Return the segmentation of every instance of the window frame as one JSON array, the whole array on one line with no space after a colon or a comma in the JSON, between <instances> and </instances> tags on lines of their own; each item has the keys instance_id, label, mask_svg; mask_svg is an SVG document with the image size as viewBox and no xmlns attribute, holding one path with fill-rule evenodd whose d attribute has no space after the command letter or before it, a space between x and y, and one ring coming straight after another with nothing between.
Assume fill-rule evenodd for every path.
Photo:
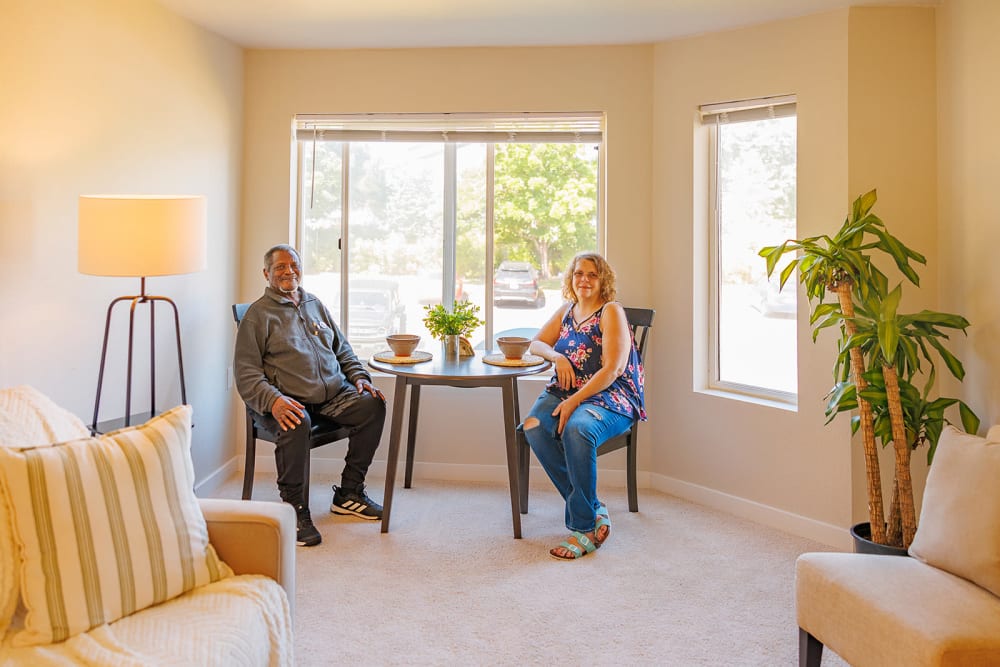
<instances>
[{"instance_id":1,"label":"window frame","mask_svg":"<svg viewBox=\"0 0 1000 667\"><path fill-rule=\"evenodd\" d=\"M306 149L316 139L339 141L341 146L341 236L338 246L340 254L340 328L346 332L350 330L350 214L350 142L423 141L443 143L445 149L445 184L456 182L455 148L458 143L476 143L485 145L486 156L485 263L488 275L484 277L484 335L489 347L494 335L494 292L489 273L494 262L494 157L496 143L573 143L596 144L598 149L596 195L596 250L603 253L606 246L606 116L604 112L566 112L474 113L319 114L298 114L293 118L291 139L293 160L291 233L297 247L301 247L304 228L302 198L306 174ZM446 184L442 230L451 247L445 249L442 265L442 304L452 307L456 291L455 259L457 231L457 213L455 192L449 198Z\"/></svg>"},{"instance_id":2,"label":"window frame","mask_svg":"<svg viewBox=\"0 0 1000 667\"><path fill-rule=\"evenodd\" d=\"M707 389L721 394L762 399L782 406L797 407L798 392L789 392L761 386L722 380L721 373L720 295L722 278L721 269L721 231L722 221L720 217L718 179L720 146L718 134L720 124L731 122L746 122L782 116L797 116L796 99L794 94L699 106L701 122L707 132L707 196L708 298L707 321L708 344L705 383ZM795 363L797 370L799 362L797 353ZM795 322L799 322L797 312Z\"/></svg>"}]
</instances>

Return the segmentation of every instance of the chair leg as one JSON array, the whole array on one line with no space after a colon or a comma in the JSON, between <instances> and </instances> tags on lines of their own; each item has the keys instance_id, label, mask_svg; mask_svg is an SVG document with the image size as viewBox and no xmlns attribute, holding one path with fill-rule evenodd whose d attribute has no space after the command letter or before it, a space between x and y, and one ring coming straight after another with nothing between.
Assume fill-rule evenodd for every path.
<instances>
[{"instance_id":1,"label":"chair leg","mask_svg":"<svg viewBox=\"0 0 1000 667\"><path fill-rule=\"evenodd\" d=\"M310 494L310 475L311 451L307 452L304 470L303 493L303 501L306 507L309 508Z\"/></svg>"},{"instance_id":2,"label":"chair leg","mask_svg":"<svg viewBox=\"0 0 1000 667\"><path fill-rule=\"evenodd\" d=\"M819 640L800 627L799 630L799 667L820 667L822 659L823 645Z\"/></svg>"},{"instance_id":3,"label":"chair leg","mask_svg":"<svg viewBox=\"0 0 1000 667\"><path fill-rule=\"evenodd\" d=\"M518 460L518 479L520 512L523 514L528 514L528 493L530 450L523 432L523 428L519 425L516 430L516 437Z\"/></svg>"},{"instance_id":4,"label":"chair leg","mask_svg":"<svg viewBox=\"0 0 1000 667\"><path fill-rule=\"evenodd\" d=\"M252 495L255 465L255 452L256 436L252 418L247 411L246 420L246 435L244 477L242 495L242 500L250 500Z\"/></svg>"},{"instance_id":5,"label":"chair leg","mask_svg":"<svg viewBox=\"0 0 1000 667\"><path fill-rule=\"evenodd\" d=\"M420 395L420 385L416 384L410 388L410 400L407 435L407 443L405 469L404 476L404 488L411 489L415 446L415 441Z\"/></svg>"},{"instance_id":6,"label":"chair leg","mask_svg":"<svg viewBox=\"0 0 1000 667\"><path fill-rule=\"evenodd\" d=\"M637 489L637 457L636 453L637 447L637 434L638 424L633 424L632 430L627 437L627 485L629 512L638 512Z\"/></svg>"}]
</instances>

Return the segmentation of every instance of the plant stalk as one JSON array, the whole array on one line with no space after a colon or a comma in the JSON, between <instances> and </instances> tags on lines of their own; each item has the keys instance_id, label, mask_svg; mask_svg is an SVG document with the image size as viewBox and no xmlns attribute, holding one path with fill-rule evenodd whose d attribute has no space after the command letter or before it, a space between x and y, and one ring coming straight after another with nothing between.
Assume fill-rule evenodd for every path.
<instances>
[{"instance_id":1,"label":"plant stalk","mask_svg":"<svg viewBox=\"0 0 1000 667\"><path fill-rule=\"evenodd\" d=\"M900 516L903 535L903 547L908 548L912 541L916 531L916 521L910 469L910 448L905 435L905 425L901 402L897 371L895 365L883 364L882 371L886 389L886 395L895 452L895 478L899 500Z\"/></svg>"},{"instance_id":2,"label":"plant stalk","mask_svg":"<svg viewBox=\"0 0 1000 667\"><path fill-rule=\"evenodd\" d=\"M886 536L888 545L898 546L902 546L902 529L900 515L898 486L898 482L894 479L887 523Z\"/></svg>"},{"instance_id":3,"label":"plant stalk","mask_svg":"<svg viewBox=\"0 0 1000 667\"><path fill-rule=\"evenodd\" d=\"M852 379L855 385L860 418L860 422L867 480L868 506L872 541L881 544L886 543L883 501L879 463L874 430L873 413L870 403L860 395L868 385L864 377L864 364L861 350L854 346L849 352ZM831 288L838 296L847 336L857 333L853 320L855 315L851 292L852 284L848 281L841 281Z\"/></svg>"}]
</instances>

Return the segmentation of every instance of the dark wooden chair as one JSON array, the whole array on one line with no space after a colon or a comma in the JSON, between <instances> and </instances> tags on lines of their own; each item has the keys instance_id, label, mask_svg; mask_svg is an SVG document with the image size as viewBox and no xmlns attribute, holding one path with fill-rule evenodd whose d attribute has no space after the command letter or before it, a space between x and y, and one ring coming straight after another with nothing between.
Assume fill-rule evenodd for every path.
<instances>
[{"instance_id":1,"label":"dark wooden chair","mask_svg":"<svg viewBox=\"0 0 1000 667\"><path fill-rule=\"evenodd\" d=\"M627 447L627 485L629 512L638 512L637 489L637 437L639 420L635 419L631 427L624 433L602 443L597 450L598 456ZM644 354L647 339L655 313L653 309L625 307L625 312L641 359ZM530 449L523 432L523 426L519 425L517 430L518 477L520 500L520 510L523 514L528 512L528 492Z\"/></svg>"},{"instance_id":2,"label":"dark wooden chair","mask_svg":"<svg viewBox=\"0 0 1000 667\"><path fill-rule=\"evenodd\" d=\"M254 475L256 442L258 439L273 443L277 441L277 435L255 421L253 409L246 405L245 422L246 442L245 449L245 465L242 497L245 501L251 499ZM310 415L312 422L310 433L310 450L347 438L350 430L320 416ZM250 304L243 303L232 306L234 320L238 326ZM303 496L308 504L310 468L308 458L305 467L305 477Z\"/></svg>"}]
</instances>

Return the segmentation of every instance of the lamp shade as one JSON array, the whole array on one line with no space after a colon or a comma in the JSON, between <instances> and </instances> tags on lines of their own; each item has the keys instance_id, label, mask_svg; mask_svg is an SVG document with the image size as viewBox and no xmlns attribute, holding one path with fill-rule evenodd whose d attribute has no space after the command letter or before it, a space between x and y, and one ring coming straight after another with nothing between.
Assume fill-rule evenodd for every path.
<instances>
[{"instance_id":1,"label":"lamp shade","mask_svg":"<svg viewBox=\"0 0 1000 667\"><path fill-rule=\"evenodd\" d=\"M203 270L206 266L206 206L204 196L140 195L85 195L79 197L78 220L78 272L93 275L143 277L189 273Z\"/></svg>"}]
</instances>

